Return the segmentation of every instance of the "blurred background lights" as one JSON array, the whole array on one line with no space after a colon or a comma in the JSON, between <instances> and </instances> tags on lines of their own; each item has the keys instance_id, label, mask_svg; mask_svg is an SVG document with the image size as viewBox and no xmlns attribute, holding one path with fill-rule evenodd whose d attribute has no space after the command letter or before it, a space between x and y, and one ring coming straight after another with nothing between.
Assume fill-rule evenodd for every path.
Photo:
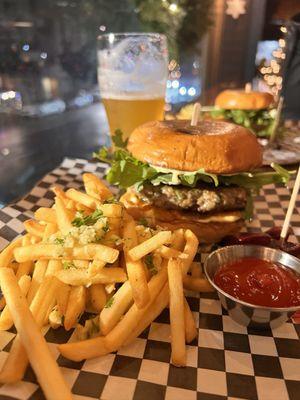
<instances>
[{"instance_id":1,"label":"blurred background lights","mask_svg":"<svg viewBox=\"0 0 300 400\"><path fill-rule=\"evenodd\" d=\"M179 91L180 95L185 95L187 91L186 87L185 86L181 86L183 87L180 87Z\"/></svg>"},{"instance_id":2,"label":"blurred background lights","mask_svg":"<svg viewBox=\"0 0 300 400\"><path fill-rule=\"evenodd\" d=\"M45 52L41 52L40 57L43 59L47 59L47 53Z\"/></svg>"},{"instance_id":3,"label":"blurred background lights","mask_svg":"<svg viewBox=\"0 0 300 400\"><path fill-rule=\"evenodd\" d=\"M174 80L172 83L172 87L175 89L177 89L179 86L179 81L178 80Z\"/></svg>"},{"instance_id":4,"label":"blurred background lights","mask_svg":"<svg viewBox=\"0 0 300 400\"><path fill-rule=\"evenodd\" d=\"M188 90L188 95L191 96L195 96L196 93L196 89L194 87L190 87Z\"/></svg>"},{"instance_id":5,"label":"blurred background lights","mask_svg":"<svg viewBox=\"0 0 300 400\"><path fill-rule=\"evenodd\" d=\"M25 51L25 52L30 50L30 48L29 44L25 44L22 46L22 50Z\"/></svg>"},{"instance_id":6,"label":"blurred background lights","mask_svg":"<svg viewBox=\"0 0 300 400\"><path fill-rule=\"evenodd\" d=\"M101 25L99 28L100 31L105 32L106 30L106 26L105 25Z\"/></svg>"},{"instance_id":7,"label":"blurred background lights","mask_svg":"<svg viewBox=\"0 0 300 400\"><path fill-rule=\"evenodd\" d=\"M16 92L14 91L8 91L4 92L0 95L1 99L5 101L10 99L14 99L16 96Z\"/></svg>"},{"instance_id":8,"label":"blurred background lights","mask_svg":"<svg viewBox=\"0 0 300 400\"><path fill-rule=\"evenodd\" d=\"M176 3L172 3L169 5L169 9L172 13L176 13L178 11L178 7Z\"/></svg>"}]
</instances>

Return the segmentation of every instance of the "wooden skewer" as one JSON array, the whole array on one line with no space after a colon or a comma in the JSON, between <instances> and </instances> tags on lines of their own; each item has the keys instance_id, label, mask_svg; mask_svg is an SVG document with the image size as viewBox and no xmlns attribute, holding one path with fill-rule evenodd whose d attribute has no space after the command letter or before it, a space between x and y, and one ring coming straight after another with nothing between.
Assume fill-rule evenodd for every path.
<instances>
[{"instance_id":1,"label":"wooden skewer","mask_svg":"<svg viewBox=\"0 0 300 400\"><path fill-rule=\"evenodd\" d=\"M285 239L287 234L293 212L295 205L295 204L299 190L300 184L300 165L298 171L296 178L289 204L288 208L283 225L280 236L281 239Z\"/></svg>"},{"instance_id":2,"label":"wooden skewer","mask_svg":"<svg viewBox=\"0 0 300 400\"><path fill-rule=\"evenodd\" d=\"M248 93L252 91L252 84L249 82L245 84L245 92Z\"/></svg>"},{"instance_id":3,"label":"wooden skewer","mask_svg":"<svg viewBox=\"0 0 300 400\"><path fill-rule=\"evenodd\" d=\"M198 122L201 106L201 104L199 103L195 103L194 105L191 121L191 126L196 126Z\"/></svg>"}]
</instances>

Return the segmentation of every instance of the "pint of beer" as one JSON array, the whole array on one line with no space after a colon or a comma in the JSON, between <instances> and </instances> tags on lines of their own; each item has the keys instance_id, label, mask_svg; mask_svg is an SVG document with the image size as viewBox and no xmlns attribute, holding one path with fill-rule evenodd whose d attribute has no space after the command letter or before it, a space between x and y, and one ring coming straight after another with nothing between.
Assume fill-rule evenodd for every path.
<instances>
[{"instance_id":1,"label":"pint of beer","mask_svg":"<svg viewBox=\"0 0 300 400\"><path fill-rule=\"evenodd\" d=\"M100 87L100 92L107 116L111 135L119 128L123 133L123 137L127 138L136 127L148 121L162 119L164 115L165 93L168 70L168 56L166 39L164 35L156 34L136 34L132 33L124 34L111 34L100 35L98 39L98 79Z\"/></svg>"}]
</instances>

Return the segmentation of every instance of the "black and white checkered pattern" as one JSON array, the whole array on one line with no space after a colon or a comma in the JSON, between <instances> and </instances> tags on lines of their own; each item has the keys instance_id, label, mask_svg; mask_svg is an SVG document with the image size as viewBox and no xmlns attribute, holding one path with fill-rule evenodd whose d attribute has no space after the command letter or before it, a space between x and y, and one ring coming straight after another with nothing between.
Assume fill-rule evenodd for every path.
<instances>
[{"instance_id":1,"label":"black and white checkered pattern","mask_svg":"<svg viewBox=\"0 0 300 400\"><path fill-rule=\"evenodd\" d=\"M124 347L119 351L101 358L79 362L71 362L58 354L56 344L67 342L71 334L62 329L46 331L45 336L66 380L72 388L76 400L102 399L107 400L220 400L224 399L295 400L300 398L300 325L295 325L289 322L277 329L261 332L253 331L234 323L222 308L215 293L199 294L189 293L188 301L199 328L198 339L187 346L187 368L175 368L169 363L171 354L169 316L167 308L131 345ZM23 231L22 222L29 217L39 206L51 206L53 197L49 189L51 185L57 184L66 187L82 187L81 172L95 172L102 176L106 165L97 164L78 159L66 159L60 166L48 175L22 200L16 204L0 210L0 249ZM281 187L268 186L256 200L256 216L247 229L254 231L263 231L274 225L281 225L289 198L288 189ZM22 382L12 385L3 385L0 389L0 399L44 399L42 392L38 386L33 371L29 368ZM4 362L15 334L15 330L0 333L0 368ZM293 223L295 235L300 237L300 201L298 201Z\"/></svg>"}]
</instances>

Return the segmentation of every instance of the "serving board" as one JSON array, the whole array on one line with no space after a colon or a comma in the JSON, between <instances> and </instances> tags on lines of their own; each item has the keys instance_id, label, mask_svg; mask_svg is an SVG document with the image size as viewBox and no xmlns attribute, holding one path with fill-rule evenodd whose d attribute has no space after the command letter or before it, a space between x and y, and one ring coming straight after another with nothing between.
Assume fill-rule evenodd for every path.
<instances>
[{"instance_id":1,"label":"serving board","mask_svg":"<svg viewBox=\"0 0 300 400\"><path fill-rule=\"evenodd\" d=\"M78 400L100 399L105 400L221 400L225 399L298 400L300 392L300 326L289 322L277 329L261 332L254 331L240 326L232 321L222 308L215 293L204 294L188 293L188 301L199 327L198 339L187 346L187 368L177 368L169 364L171 352L169 318L167 309L157 318L145 332L130 345L113 354L101 358L80 362L72 362L59 355L55 345L68 341L72 333L62 330L45 329L45 336L50 348L74 394L74 398ZM49 188L54 184L60 185L64 188L74 187L80 189L82 185L81 176L82 172L94 172L103 177L106 165L93 163L80 159L65 159L61 165L42 179L24 199L0 210L0 248L4 247L19 234L23 233L23 221L31 217L33 212L41 206L48 207L53 204L53 195ZM263 190L256 200L255 207L255 218L248 226L249 231L263 231L272 226L282 224L289 199L288 189L271 185ZM0 400L17 399L28 400L45 399L30 367L21 383L0 386ZM12 343L15 333L13 329L7 332L0 332L0 367L2 366ZM293 219L294 234L300 237L300 198Z\"/></svg>"}]
</instances>

